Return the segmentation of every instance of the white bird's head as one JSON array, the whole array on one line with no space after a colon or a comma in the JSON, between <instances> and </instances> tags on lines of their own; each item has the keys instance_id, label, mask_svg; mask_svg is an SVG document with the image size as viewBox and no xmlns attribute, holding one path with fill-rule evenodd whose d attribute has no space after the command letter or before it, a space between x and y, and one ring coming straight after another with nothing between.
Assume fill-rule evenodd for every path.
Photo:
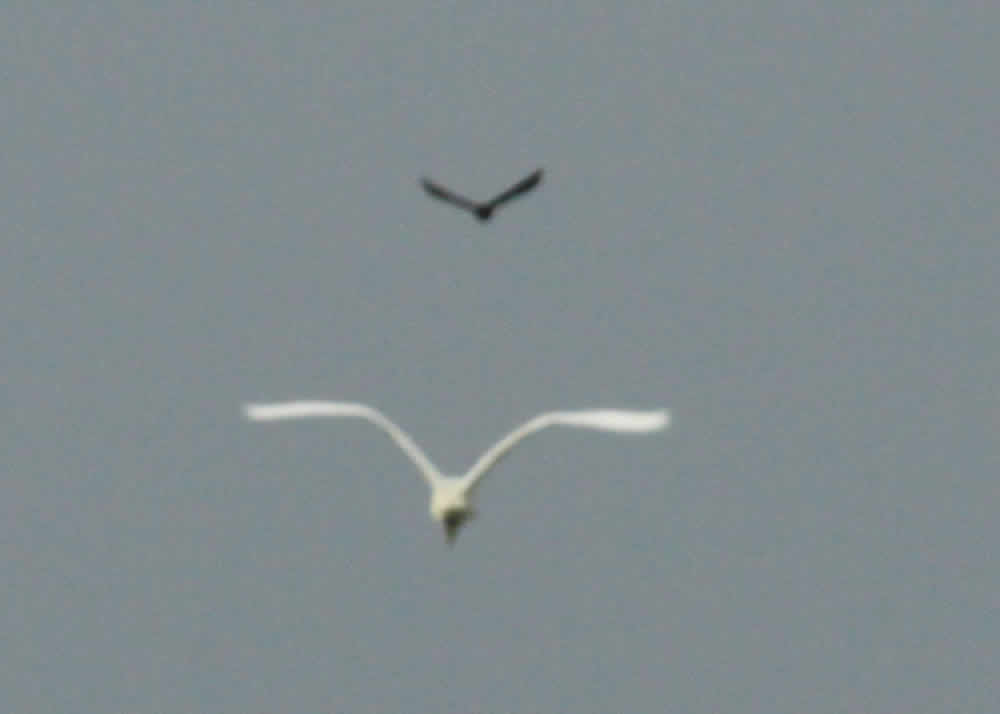
<instances>
[{"instance_id":1,"label":"white bird's head","mask_svg":"<svg viewBox=\"0 0 1000 714\"><path fill-rule=\"evenodd\" d=\"M430 515L433 520L442 524L446 540L449 545L453 544L459 530L464 523L475 515L475 510L470 502L468 484L460 478L446 477L437 481L431 486L430 507Z\"/></svg>"}]
</instances>

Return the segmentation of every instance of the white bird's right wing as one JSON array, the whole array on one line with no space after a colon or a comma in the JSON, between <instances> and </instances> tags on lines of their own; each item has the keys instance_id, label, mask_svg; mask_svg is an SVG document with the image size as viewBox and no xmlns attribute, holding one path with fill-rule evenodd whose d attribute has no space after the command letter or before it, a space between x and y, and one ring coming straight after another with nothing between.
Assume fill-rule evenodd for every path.
<instances>
[{"instance_id":1,"label":"white bird's right wing","mask_svg":"<svg viewBox=\"0 0 1000 714\"><path fill-rule=\"evenodd\" d=\"M485 474L494 466L518 443L527 437L551 426L565 426L619 433L647 433L664 429L670 425L670 414L668 410L642 411L611 409L594 409L592 410L548 412L535 417L514 430L486 451L477 461L463 478L467 489L472 490Z\"/></svg>"},{"instance_id":2,"label":"white bird's right wing","mask_svg":"<svg viewBox=\"0 0 1000 714\"><path fill-rule=\"evenodd\" d=\"M244 407L246 417L252 421L277 421L319 417L352 417L367 420L389 435L417 467L421 474L431 487L443 478L438 469L406 432L376 409L360 403L313 401L293 401L280 403L262 404L249 404Z\"/></svg>"}]
</instances>

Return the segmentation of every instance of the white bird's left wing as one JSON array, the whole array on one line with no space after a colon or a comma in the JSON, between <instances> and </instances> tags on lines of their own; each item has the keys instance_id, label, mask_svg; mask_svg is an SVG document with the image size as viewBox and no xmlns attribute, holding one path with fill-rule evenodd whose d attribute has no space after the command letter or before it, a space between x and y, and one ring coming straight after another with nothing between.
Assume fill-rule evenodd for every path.
<instances>
[{"instance_id":1,"label":"white bird's left wing","mask_svg":"<svg viewBox=\"0 0 1000 714\"><path fill-rule=\"evenodd\" d=\"M320 417L349 417L363 419L376 426L389 436L411 460L416 466L428 484L433 487L441 478L440 472L423 451L404 430L375 408L361 403L299 400L288 402L265 404L247 404L244 408L247 418L253 421L277 421L293 419Z\"/></svg>"},{"instance_id":2,"label":"white bird's left wing","mask_svg":"<svg viewBox=\"0 0 1000 714\"><path fill-rule=\"evenodd\" d=\"M485 474L493 467L518 443L527 437L551 426L562 426L582 428L618 433L649 433L667 428L670 423L670 414L668 410L641 411L614 409L594 409L590 410L548 412L535 417L514 430L486 451L477 461L463 478L468 489L474 488Z\"/></svg>"}]
</instances>

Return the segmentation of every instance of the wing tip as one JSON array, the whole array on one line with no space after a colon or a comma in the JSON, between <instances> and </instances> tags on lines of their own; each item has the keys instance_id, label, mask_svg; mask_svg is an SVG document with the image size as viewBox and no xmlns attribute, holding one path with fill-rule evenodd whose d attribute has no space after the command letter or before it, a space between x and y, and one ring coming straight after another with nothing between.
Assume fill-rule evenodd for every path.
<instances>
[{"instance_id":1,"label":"wing tip","mask_svg":"<svg viewBox=\"0 0 1000 714\"><path fill-rule=\"evenodd\" d=\"M663 408L655 412L656 418L657 429L662 430L669 428L672 422L672 414L669 409Z\"/></svg>"},{"instance_id":2,"label":"wing tip","mask_svg":"<svg viewBox=\"0 0 1000 714\"><path fill-rule=\"evenodd\" d=\"M624 415L627 421L632 423L635 429L640 432L646 432L661 431L666 429L670 426L672 419L670 410L664 408L650 411L628 413Z\"/></svg>"}]
</instances>

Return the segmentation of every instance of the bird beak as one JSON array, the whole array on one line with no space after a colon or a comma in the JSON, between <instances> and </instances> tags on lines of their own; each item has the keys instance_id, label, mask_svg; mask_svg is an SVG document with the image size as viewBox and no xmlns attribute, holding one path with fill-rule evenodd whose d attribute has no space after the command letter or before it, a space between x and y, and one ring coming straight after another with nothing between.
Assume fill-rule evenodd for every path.
<instances>
[{"instance_id":1,"label":"bird beak","mask_svg":"<svg viewBox=\"0 0 1000 714\"><path fill-rule=\"evenodd\" d=\"M443 521L446 541L449 546L453 544L459 530L465 521L470 516L469 512L454 511L447 514Z\"/></svg>"}]
</instances>

